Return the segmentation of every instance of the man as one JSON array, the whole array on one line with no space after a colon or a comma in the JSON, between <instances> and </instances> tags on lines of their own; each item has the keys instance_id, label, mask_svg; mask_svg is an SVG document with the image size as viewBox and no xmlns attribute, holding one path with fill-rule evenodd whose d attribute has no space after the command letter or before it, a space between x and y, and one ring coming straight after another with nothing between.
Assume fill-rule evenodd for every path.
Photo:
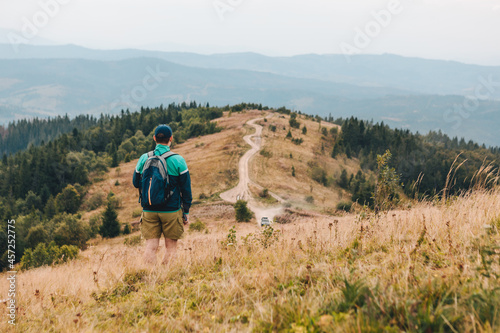
<instances>
[{"instance_id":1,"label":"man","mask_svg":"<svg viewBox=\"0 0 500 333\"><path fill-rule=\"evenodd\" d=\"M188 225L188 215L192 201L191 182L187 164L182 156L175 154L166 158L167 171L169 178L169 188L171 195L165 203L152 206L147 202L142 202L143 208L141 232L146 241L146 249L144 253L144 260L150 263L154 263L156 259L156 252L159 246L159 242L162 233L165 238L166 253L163 262L165 264L176 254L177 242L181 237L184 231L184 225ZM170 152L170 148L173 139L172 130L168 125L159 125L155 130L153 138L156 143L156 147L154 151L154 156L160 156ZM133 176L133 183L136 188L141 188L141 179L143 172L144 166L149 157L147 152L140 157Z\"/></svg>"}]
</instances>

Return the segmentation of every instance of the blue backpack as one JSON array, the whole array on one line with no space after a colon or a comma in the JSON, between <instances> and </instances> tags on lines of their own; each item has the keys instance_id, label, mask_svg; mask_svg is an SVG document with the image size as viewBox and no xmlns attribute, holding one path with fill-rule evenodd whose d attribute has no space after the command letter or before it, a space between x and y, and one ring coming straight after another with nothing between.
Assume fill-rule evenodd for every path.
<instances>
[{"instance_id":1,"label":"blue backpack","mask_svg":"<svg viewBox=\"0 0 500 333\"><path fill-rule=\"evenodd\" d=\"M155 156L154 151L148 152L148 158L144 164L141 182L141 194L140 199L142 207L162 205L168 201L172 194L169 184L169 178L166 160L170 157L178 154L172 152L168 152L160 156Z\"/></svg>"}]
</instances>

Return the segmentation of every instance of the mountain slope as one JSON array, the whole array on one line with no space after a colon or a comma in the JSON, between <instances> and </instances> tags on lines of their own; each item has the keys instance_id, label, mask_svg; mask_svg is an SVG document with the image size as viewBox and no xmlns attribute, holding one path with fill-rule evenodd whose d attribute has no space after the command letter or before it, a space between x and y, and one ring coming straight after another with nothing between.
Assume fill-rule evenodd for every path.
<instances>
[{"instance_id":1,"label":"mountain slope","mask_svg":"<svg viewBox=\"0 0 500 333\"><path fill-rule=\"evenodd\" d=\"M22 107L27 115L54 115L66 112L70 114L112 112L124 108L136 108L140 105L157 105L173 101L178 102L189 100L208 101L216 105L234 104L244 101L258 100L265 104L272 105L290 104L300 107L301 99L314 103L324 104L328 99L359 98L374 98L389 94L408 93L403 90L365 87L315 80L295 79L268 73L262 73L240 70L203 69L184 66L152 58L139 58L110 62L68 59L51 60L0 60L0 105L7 107ZM4 122L14 117L2 111L1 115Z\"/></svg>"},{"instance_id":2,"label":"mountain slope","mask_svg":"<svg viewBox=\"0 0 500 333\"><path fill-rule=\"evenodd\" d=\"M442 61L407 58L390 55L353 57L351 64L341 55L309 55L276 58L253 54L224 54L207 56L187 53L169 53L135 50L91 50L72 45L66 46L22 46L19 53L14 53L10 45L0 44L0 89L0 124L26 117L41 116L112 113L129 108L134 110L143 105L156 105L195 100L199 102L221 105L258 101L273 107L282 106L321 116L345 117L354 116L386 122L392 126L423 132L440 129L451 136L465 137L489 145L500 145L495 126L500 120L500 67L487 67ZM150 77L150 72L160 72L155 79Z\"/></svg>"},{"instance_id":3,"label":"mountain slope","mask_svg":"<svg viewBox=\"0 0 500 333\"><path fill-rule=\"evenodd\" d=\"M491 75L497 82L500 78L500 66L482 66L449 61L404 57L390 54L378 55L354 55L348 59L343 55L301 55L289 57L271 57L253 53L240 53L205 55L190 53L151 51L131 49L115 50L94 50L74 45L54 46L19 45L19 52L15 52L10 44L0 44L0 59L62 59L66 58L111 61L145 57L156 58L187 66L217 69L240 69L261 72L268 72L291 77L315 79L362 86L383 87L406 90L415 93L473 95L475 87L481 83L481 77L486 79ZM492 98L500 99L500 88L493 92Z\"/></svg>"}]
</instances>

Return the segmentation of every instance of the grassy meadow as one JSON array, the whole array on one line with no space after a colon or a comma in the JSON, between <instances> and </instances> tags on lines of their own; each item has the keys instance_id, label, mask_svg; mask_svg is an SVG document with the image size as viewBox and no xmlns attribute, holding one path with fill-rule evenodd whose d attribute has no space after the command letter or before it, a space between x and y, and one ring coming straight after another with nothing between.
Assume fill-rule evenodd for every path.
<instances>
[{"instance_id":1,"label":"grassy meadow","mask_svg":"<svg viewBox=\"0 0 500 333\"><path fill-rule=\"evenodd\" d=\"M129 237L126 246L123 238L104 241L82 253L79 259L59 266L39 268L18 273L18 332L52 331L57 332L169 332L173 331L210 332L280 331L297 332L492 332L500 330L499 258L500 190L472 192L444 203L421 202L408 209L388 212L376 216L369 212L341 217L296 217L292 223L263 230L252 224L233 224L230 206L199 207L195 216L202 221L207 221L205 230L189 232L181 242L178 256L166 266L142 264L140 242L135 234ZM9 331L5 320L0 323L1 331ZM0 316L6 318L6 309L1 307Z\"/></svg>"}]
</instances>

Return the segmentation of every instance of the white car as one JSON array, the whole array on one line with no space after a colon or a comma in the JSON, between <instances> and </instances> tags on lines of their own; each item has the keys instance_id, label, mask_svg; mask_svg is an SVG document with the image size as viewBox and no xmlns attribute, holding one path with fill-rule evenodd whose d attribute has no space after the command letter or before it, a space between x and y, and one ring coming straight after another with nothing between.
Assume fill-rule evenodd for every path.
<instances>
[{"instance_id":1,"label":"white car","mask_svg":"<svg viewBox=\"0 0 500 333\"><path fill-rule=\"evenodd\" d=\"M263 217L262 216L260 225L263 226L268 226L270 225L270 221L268 217Z\"/></svg>"}]
</instances>

